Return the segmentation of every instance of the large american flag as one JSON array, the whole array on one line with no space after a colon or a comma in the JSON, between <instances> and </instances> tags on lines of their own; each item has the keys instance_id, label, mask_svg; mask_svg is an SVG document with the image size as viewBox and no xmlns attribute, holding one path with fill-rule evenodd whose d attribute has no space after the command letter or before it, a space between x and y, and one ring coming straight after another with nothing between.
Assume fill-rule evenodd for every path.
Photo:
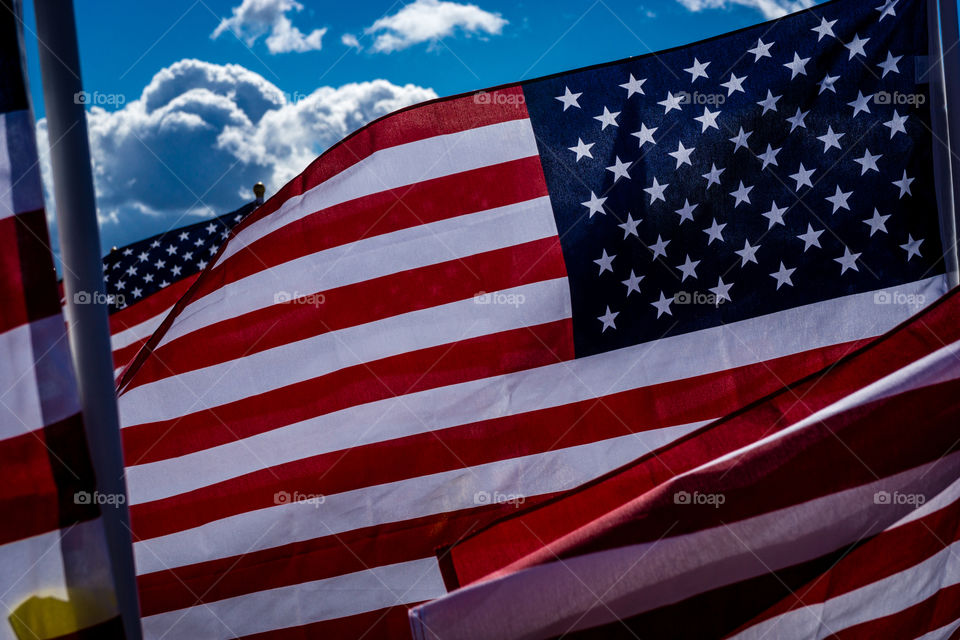
<instances>
[{"instance_id":1,"label":"large american flag","mask_svg":"<svg viewBox=\"0 0 960 640\"><path fill-rule=\"evenodd\" d=\"M0 302L0 508L4 515L0 525L0 639L47 638L83 631L89 637L122 637L94 473L87 446L46 225L32 115L22 74L19 3L0 0Z\"/></svg>"},{"instance_id":2,"label":"large american flag","mask_svg":"<svg viewBox=\"0 0 960 640\"><path fill-rule=\"evenodd\" d=\"M450 578L470 586L417 609L412 615L416 638L464 639L573 637L580 638L776 638L804 640L826 638L955 638L960 622L960 405L955 394L960 388L960 288L906 324L859 351L664 450L641 459L554 502L518 514L453 547ZM532 537L539 544L517 555Z\"/></svg>"},{"instance_id":3,"label":"large american flag","mask_svg":"<svg viewBox=\"0 0 960 640\"><path fill-rule=\"evenodd\" d=\"M417 106L373 122L334 147L239 225L121 379L120 405L144 628L147 637L395 637L409 633L405 608L446 593L435 552L523 505L536 504L650 452L848 353L912 315L946 291L933 173L930 94L924 74L928 43L924 1L902 0L882 6L843 0L696 45Z\"/></svg>"}]
</instances>

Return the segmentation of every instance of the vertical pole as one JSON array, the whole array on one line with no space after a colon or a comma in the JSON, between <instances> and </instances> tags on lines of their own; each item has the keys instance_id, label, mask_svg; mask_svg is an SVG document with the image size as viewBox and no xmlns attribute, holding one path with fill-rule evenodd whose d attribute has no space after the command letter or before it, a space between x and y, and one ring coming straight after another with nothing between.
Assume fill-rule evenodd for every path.
<instances>
[{"instance_id":1,"label":"vertical pole","mask_svg":"<svg viewBox=\"0 0 960 640\"><path fill-rule=\"evenodd\" d=\"M960 26L958 20L957 0L930 0L928 7L931 16L929 22L932 28L938 25L935 34L931 28L931 41L938 43L936 48L931 47L930 58L936 60L931 69L937 76L931 86L937 89L931 109L936 108L938 99L942 101L940 113L933 113L935 132L938 119L943 123L941 141L946 141L947 147L945 161L950 183L942 186L941 193L945 196L940 206L946 210L941 212L941 230L943 235L946 265L949 287L956 287L960 282L960 268L958 264L958 211L957 204L960 200L960 157L954 148L960 141Z\"/></svg>"},{"instance_id":2,"label":"vertical pole","mask_svg":"<svg viewBox=\"0 0 960 640\"><path fill-rule=\"evenodd\" d=\"M91 456L96 473L99 492L126 496L124 471L105 295L91 165L83 100L77 98L82 90L73 0L36 0L35 7L41 69L57 209L56 213L61 248L71 348ZM141 637L129 515L125 499L122 504L102 504L101 509L119 608L128 640L137 640ZM75 304L77 292L86 292L92 304Z\"/></svg>"}]
</instances>

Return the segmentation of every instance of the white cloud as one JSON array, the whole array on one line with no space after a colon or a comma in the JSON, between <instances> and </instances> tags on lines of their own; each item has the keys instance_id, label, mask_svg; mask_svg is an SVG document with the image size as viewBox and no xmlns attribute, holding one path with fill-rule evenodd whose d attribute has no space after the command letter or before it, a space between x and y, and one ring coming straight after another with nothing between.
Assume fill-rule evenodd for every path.
<instances>
[{"instance_id":1,"label":"white cloud","mask_svg":"<svg viewBox=\"0 0 960 640\"><path fill-rule=\"evenodd\" d=\"M345 46L354 48L361 49L361 46L356 36L350 33L346 33L341 36L341 41Z\"/></svg>"},{"instance_id":2,"label":"white cloud","mask_svg":"<svg viewBox=\"0 0 960 640\"><path fill-rule=\"evenodd\" d=\"M374 51L387 53L403 49L425 42L435 43L441 39L449 36L459 29L469 34L482 33L498 35L508 22L498 14L487 12L472 4L463 4L442 0L416 0L401 9L395 14L381 18L364 31L367 34L376 36L372 46Z\"/></svg>"},{"instance_id":3,"label":"white cloud","mask_svg":"<svg viewBox=\"0 0 960 640\"><path fill-rule=\"evenodd\" d=\"M815 4L815 0L676 0L689 10L695 12L707 9L726 8L732 5L737 5L752 8L760 11L768 19L778 18L793 12L808 8Z\"/></svg>"},{"instance_id":4,"label":"white cloud","mask_svg":"<svg viewBox=\"0 0 960 640\"><path fill-rule=\"evenodd\" d=\"M370 120L410 104L437 97L433 90L409 84L402 87L381 79L332 87L322 87L309 94L288 96L261 76L238 65L220 65L189 59L177 62L156 74L137 100L128 101L120 110L108 111L94 105L87 113L97 200L107 244L120 244L164 230L185 215L204 216L228 211L251 199L250 187L261 179L271 194L302 170L321 152ZM38 146L47 149L46 120L38 121ZM45 159L44 176L49 186L49 163Z\"/></svg>"},{"instance_id":5,"label":"white cloud","mask_svg":"<svg viewBox=\"0 0 960 640\"><path fill-rule=\"evenodd\" d=\"M328 29L316 29L306 35L294 26L286 14L291 11L300 12L304 6L295 0L244 0L239 6L232 8L232 17L223 19L211 35L215 39L226 31L231 31L251 46L262 36L269 33L265 41L269 51L274 54L289 52L303 52L322 49L322 37Z\"/></svg>"}]
</instances>

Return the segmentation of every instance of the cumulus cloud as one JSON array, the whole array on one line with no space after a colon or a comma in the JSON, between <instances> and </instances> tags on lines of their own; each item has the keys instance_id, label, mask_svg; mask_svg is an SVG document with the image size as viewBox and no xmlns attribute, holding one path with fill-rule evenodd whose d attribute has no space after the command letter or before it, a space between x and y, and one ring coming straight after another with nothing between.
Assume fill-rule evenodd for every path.
<instances>
[{"instance_id":1,"label":"cumulus cloud","mask_svg":"<svg viewBox=\"0 0 960 640\"><path fill-rule=\"evenodd\" d=\"M227 31L231 31L251 46L263 35L269 34L265 41L269 51L274 54L289 52L303 52L322 49L322 37L328 29L316 29L306 35L293 25L287 13L292 11L299 12L304 6L295 0L244 0L239 6L233 8L231 17L223 19L211 35L215 39Z\"/></svg>"},{"instance_id":2,"label":"cumulus cloud","mask_svg":"<svg viewBox=\"0 0 960 640\"><path fill-rule=\"evenodd\" d=\"M361 46L357 38L354 34L346 33L341 36L341 41L345 46L354 48L361 49Z\"/></svg>"},{"instance_id":3,"label":"cumulus cloud","mask_svg":"<svg viewBox=\"0 0 960 640\"><path fill-rule=\"evenodd\" d=\"M425 42L433 44L459 30L469 34L484 33L497 36L508 22L497 13L490 13L472 4L463 4L442 0L415 0L392 15L381 18L365 30L366 34L376 36L372 46L373 51L389 53Z\"/></svg>"},{"instance_id":4,"label":"cumulus cloud","mask_svg":"<svg viewBox=\"0 0 960 640\"><path fill-rule=\"evenodd\" d=\"M106 236L109 227L136 228L119 233L119 244L163 230L187 214L202 216L226 212L251 199L250 186L262 179L270 194L304 169L320 152L369 121L406 105L437 97L433 90L409 84L402 87L381 79L318 89L309 94L286 95L260 75L238 65L220 65L189 59L175 63L156 74L137 100L128 101L120 110L108 111L94 105L87 113L98 207ZM37 126L39 147L47 149L46 120L40 120ZM49 168L46 162L45 176L49 181Z\"/></svg>"},{"instance_id":5,"label":"cumulus cloud","mask_svg":"<svg viewBox=\"0 0 960 640\"><path fill-rule=\"evenodd\" d=\"M725 8L736 5L752 8L760 11L768 19L778 18L793 12L808 8L815 4L815 0L676 0L689 10L696 12L706 9Z\"/></svg>"}]
</instances>

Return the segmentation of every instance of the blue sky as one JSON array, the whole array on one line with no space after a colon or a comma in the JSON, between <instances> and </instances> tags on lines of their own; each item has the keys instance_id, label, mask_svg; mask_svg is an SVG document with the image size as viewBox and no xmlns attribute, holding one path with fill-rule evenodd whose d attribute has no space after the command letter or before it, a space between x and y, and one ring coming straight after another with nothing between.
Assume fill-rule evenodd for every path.
<instances>
[{"instance_id":1,"label":"blue sky","mask_svg":"<svg viewBox=\"0 0 960 640\"><path fill-rule=\"evenodd\" d=\"M500 0L331 3L306 0L188 0L163 3L75 0L84 86L91 95L90 125L104 249L241 206L255 180L263 180L271 193L329 145L372 118L411 102L530 78L679 45L763 21L779 13L814 3L810 0L564 0L511 2ZM26 50L41 150L46 143L36 41L27 34ZM32 30L32 5L26 2L25 23ZM345 44L347 34L354 36L359 46Z\"/></svg>"}]
</instances>

